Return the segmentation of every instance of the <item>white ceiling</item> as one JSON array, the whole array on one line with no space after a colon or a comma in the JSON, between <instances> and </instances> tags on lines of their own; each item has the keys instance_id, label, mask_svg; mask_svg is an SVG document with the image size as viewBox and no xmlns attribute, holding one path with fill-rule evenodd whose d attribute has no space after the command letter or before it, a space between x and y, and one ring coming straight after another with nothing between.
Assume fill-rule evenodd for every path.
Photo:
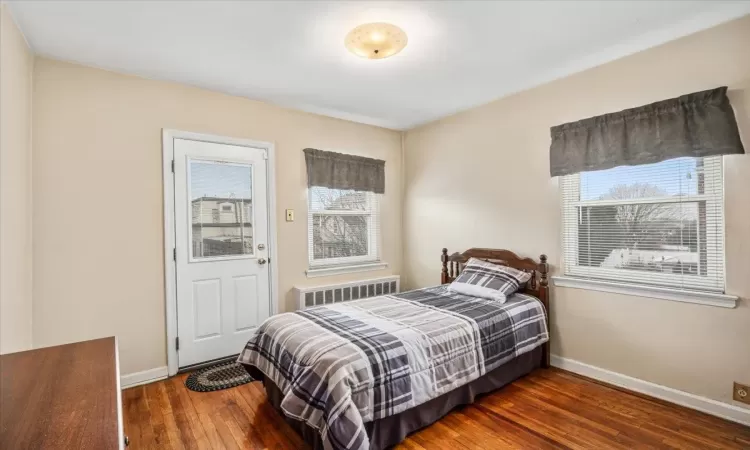
<instances>
[{"instance_id":1,"label":"white ceiling","mask_svg":"<svg viewBox=\"0 0 750 450\"><path fill-rule=\"evenodd\" d=\"M170 80L340 118L396 129L407 129L495 99L594 66L750 13L750 1L579 1L557 2L515 1L354 2L332 1L265 2L215 1L97 1L16 1L7 4L33 49L41 55L155 79ZM348 53L343 45L344 35L358 24L385 20L406 30L410 44L400 54L385 60L364 60Z\"/></svg>"}]
</instances>

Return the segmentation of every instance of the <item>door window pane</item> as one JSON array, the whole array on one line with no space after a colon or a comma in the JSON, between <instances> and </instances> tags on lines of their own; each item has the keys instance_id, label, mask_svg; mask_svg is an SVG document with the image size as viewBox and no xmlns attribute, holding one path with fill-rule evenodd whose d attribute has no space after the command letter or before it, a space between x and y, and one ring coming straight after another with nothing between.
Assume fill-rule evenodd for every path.
<instances>
[{"instance_id":1,"label":"door window pane","mask_svg":"<svg viewBox=\"0 0 750 450\"><path fill-rule=\"evenodd\" d=\"M191 231L192 257L195 259L253 254L252 164L227 163L218 161L191 160L189 164L190 186L190 207L192 223Z\"/></svg>"}]
</instances>

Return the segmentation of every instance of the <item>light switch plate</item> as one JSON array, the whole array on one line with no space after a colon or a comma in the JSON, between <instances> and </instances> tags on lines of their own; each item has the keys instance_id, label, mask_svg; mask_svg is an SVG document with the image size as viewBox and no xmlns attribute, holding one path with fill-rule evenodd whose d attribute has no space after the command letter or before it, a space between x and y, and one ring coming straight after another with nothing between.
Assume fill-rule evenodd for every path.
<instances>
[{"instance_id":1,"label":"light switch plate","mask_svg":"<svg viewBox=\"0 0 750 450\"><path fill-rule=\"evenodd\" d=\"M294 221L294 210L292 209L286 209L286 220L287 222L291 222Z\"/></svg>"}]
</instances>

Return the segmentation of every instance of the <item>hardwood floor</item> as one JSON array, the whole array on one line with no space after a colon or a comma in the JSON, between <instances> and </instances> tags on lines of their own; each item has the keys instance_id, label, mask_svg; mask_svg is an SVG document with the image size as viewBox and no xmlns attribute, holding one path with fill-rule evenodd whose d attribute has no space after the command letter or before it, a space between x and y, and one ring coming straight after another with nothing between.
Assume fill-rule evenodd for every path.
<instances>
[{"instance_id":1,"label":"hardwood floor","mask_svg":"<svg viewBox=\"0 0 750 450\"><path fill-rule=\"evenodd\" d=\"M439 422L412 435L396 448L422 450L515 449L603 449L664 448L687 449L750 449L750 428L654 399L625 391L557 369L537 371L492 394L483 397L474 404L455 410ZM267 402L261 382L254 382L237 388L209 393L196 393L184 387L185 374L163 381L123 391L124 427L131 442L130 449L232 449L241 448L297 449L306 447Z\"/></svg>"}]
</instances>

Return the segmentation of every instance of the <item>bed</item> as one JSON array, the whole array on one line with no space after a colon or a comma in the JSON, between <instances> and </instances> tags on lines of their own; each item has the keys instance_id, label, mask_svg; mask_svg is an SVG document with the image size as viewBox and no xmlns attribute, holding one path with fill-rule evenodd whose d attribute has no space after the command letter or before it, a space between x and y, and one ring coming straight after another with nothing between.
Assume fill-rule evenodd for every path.
<instances>
[{"instance_id":1,"label":"bed","mask_svg":"<svg viewBox=\"0 0 750 450\"><path fill-rule=\"evenodd\" d=\"M519 257L509 250L473 249L451 255L442 249L441 285L401 293L317 307L274 316L263 322L238 358L254 378L262 380L270 403L313 449L383 449L395 445L411 433L437 421L456 407L473 402L476 397L499 388L540 367L549 367L549 295L547 258L543 254L538 261ZM502 303L448 291L448 284L458 277L470 257L512 267L529 273L531 277L525 287Z\"/></svg>"}]
</instances>

